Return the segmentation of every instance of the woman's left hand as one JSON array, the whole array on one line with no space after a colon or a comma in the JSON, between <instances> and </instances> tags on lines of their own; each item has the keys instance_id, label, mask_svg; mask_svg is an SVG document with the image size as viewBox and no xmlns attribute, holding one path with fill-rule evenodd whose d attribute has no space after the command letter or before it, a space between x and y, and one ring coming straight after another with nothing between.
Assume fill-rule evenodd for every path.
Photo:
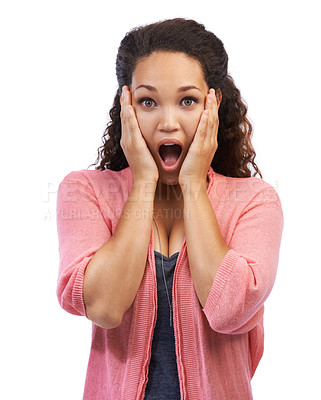
<instances>
[{"instance_id":1,"label":"woman's left hand","mask_svg":"<svg viewBox=\"0 0 321 400\"><path fill-rule=\"evenodd\" d=\"M205 109L202 114L193 140L180 170L179 177L179 183L183 190L192 185L206 184L207 174L212 161L218 146L217 136L219 123L218 114L218 104L214 89L210 89L206 99Z\"/></svg>"}]
</instances>

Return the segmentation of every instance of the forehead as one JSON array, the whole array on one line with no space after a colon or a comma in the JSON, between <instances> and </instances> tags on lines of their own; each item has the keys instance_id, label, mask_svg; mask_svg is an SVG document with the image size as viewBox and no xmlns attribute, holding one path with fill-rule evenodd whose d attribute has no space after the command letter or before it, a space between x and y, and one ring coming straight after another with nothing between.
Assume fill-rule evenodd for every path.
<instances>
[{"instance_id":1,"label":"forehead","mask_svg":"<svg viewBox=\"0 0 321 400\"><path fill-rule=\"evenodd\" d=\"M156 86L167 81L172 84L177 82L177 85L185 84L201 86L207 86L205 81L203 72L200 63L196 60L183 53L155 52L150 55L139 60L134 71L132 79L132 86L136 87L142 83Z\"/></svg>"}]
</instances>

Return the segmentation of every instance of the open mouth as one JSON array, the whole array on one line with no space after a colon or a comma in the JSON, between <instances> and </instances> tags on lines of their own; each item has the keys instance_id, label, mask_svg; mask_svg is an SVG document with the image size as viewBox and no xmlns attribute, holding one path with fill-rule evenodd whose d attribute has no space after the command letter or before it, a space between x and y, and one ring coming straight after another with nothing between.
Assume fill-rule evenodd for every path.
<instances>
[{"instance_id":1,"label":"open mouth","mask_svg":"<svg viewBox=\"0 0 321 400\"><path fill-rule=\"evenodd\" d=\"M166 144L162 144L159 148L159 153L161 158L166 166L171 167L169 166L174 166L178 160L180 156L182 151L182 147L180 145L173 143L164 143Z\"/></svg>"}]
</instances>

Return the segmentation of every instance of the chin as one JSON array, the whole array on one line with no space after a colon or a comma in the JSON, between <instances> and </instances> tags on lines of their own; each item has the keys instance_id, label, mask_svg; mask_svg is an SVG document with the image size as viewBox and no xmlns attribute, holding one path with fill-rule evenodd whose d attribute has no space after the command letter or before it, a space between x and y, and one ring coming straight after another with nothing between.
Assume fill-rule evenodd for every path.
<instances>
[{"instance_id":1,"label":"chin","mask_svg":"<svg viewBox=\"0 0 321 400\"><path fill-rule=\"evenodd\" d=\"M179 184L178 175L174 176L164 176L160 175L159 180L162 184L170 186L175 186Z\"/></svg>"}]
</instances>

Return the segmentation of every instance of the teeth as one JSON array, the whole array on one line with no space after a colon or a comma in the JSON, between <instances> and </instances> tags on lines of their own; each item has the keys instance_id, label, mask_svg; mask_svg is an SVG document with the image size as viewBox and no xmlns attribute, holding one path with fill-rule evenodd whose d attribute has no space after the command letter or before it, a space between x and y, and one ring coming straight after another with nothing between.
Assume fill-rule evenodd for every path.
<instances>
[{"instance_id":1,"label":"teeth","mask_svg":"<svg viewBox=\"0 0 321 400\"><path fill-rule=\"evenodd\" d=\"M173 143L165 143L162 145L166 146L170 146L175 144Z\"/></svg>"}]
</instances>

